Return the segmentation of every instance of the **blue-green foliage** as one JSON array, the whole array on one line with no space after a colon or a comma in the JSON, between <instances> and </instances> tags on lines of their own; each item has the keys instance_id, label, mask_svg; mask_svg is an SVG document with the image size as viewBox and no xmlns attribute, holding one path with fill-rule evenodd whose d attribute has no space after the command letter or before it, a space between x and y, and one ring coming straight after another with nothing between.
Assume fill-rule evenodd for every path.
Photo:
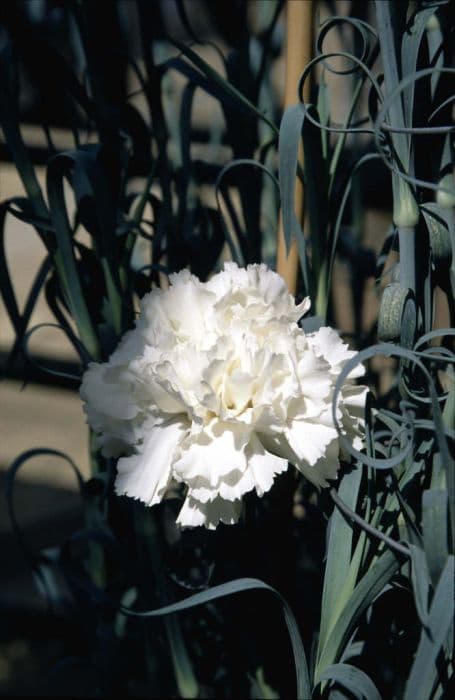
<instances>
[{"instance_id":1,"label":"blue-green foliage","mask_svg":"<svg viewBox=\"0 0 455 700\"><path fill-rule=\"evenodd\" d=\"M81 371L90 359L105 360L134 320L134 300L160 281L160 275L188 266L203 280L218 266L224 243L240 264L272 259L280 203L286 243L297 237L301 271L298 293L311 295L315 317L305 327L331 320L331 279L337 251L351 267L355 320L354 344L361 352L346 367L336 389L354 366L380 355L397 358L395 381L387 394L368 401L365 450L357 451L341 436L345 456L338 488L318 495L307 483L299 487L306 516L302 522L292 517L295 479L287 473L262 500L248 496L245 521L234 527L221 526L216 533L176 531L174 520L179 494L152 510L113 495L115 463L91 449L93 476L87 483L80 482L85 524L54 556L32 553L19 527L13 504L14 475L26 460L55 450L34 450L21 455L10 467L6 489L12 525L50 608L72 621L78 653L61 662L51 678L70 678L73 668L90 668L99 695L121 688L132 695L195 697L257 696L259 680L264 693L311 697L402 698L429 700L446 692L453 672L454 422L453 330L432 331L436 285L447 293L453 326L455 240L451 44L453 25L448 2L398 2L352 3L360 13L371 9L372 18L334 15L318 28L317 53L296 87L296 103L281 114L269 77L275 55L283 2L259 2L258 12L264 15L261 32L254 37L247 23L247 2L231 3L238 30L226 33L227 50L210 47L223 66L223 75L199 55L198 47L204 43L193 28L186 3L175 0L175 11L192 44L164 34L158 4L142 0L127 5L138 26L137 46L107 44L100 37L100 20L119 26L120 1L107 6L87 0L65 2L64 20L75 32L82 71L75 70L54 37L30 32L15 2L0 32L0 120L9 153L23 182L25 195L0 202L0 289L16 335L9 365L16 363L33 331L29 321L39 295L44 292L58 324L80 355ZM54 148L48 122L42 125L47 136L46 191L42 191L21 129L19 60L66 115L75 146L63 153ZM5 250L5 228L10 215L32 226L47 252L20 313ZM378 261L362 244L363 170L368 179L372 162L382 168L382 184L393 188L393 224ZM224 134L208 131L208 142L229 146L230 156L222 163L193 157L192 108L202 91L218 101L224 114ZM366 278L375 274L380 281L390 249L400 253L393 281L384 293L378 324L367 337L361 332L360 320ZM347 111L343 124L333 123L327 77L334 59L345 60L337 78L346 81ZM185 80L180 109L166 115L163 96L167 74L177 71ZM147 110L141 113L120 89L126 64L136 73ZM295 177L305 182L306 226L295 217ZM331 32L342 38L349 28L352 42L340 51L323 51ZM138 271L131 260L138 239L147 241L149 258ZM63 185L71 187L76 204L75 216L68 216ZM302 86L313 75L311 104L303 104ZM163 42L176 51L163 61L157 55ZM218 206L207 205L201 189L208 185ZM90 236L88 245L75 237L82 225ZM369 146L361 152L355 140L367 134ZM376 390L378 377L369 364L368 380ZM368 114L360 114L361 97L367 95ZM303 138L304 166L298 160L298 146ZM230 595L262 588L266 594ZM130 186L136 175L142 175L142 187ZM445 394L441 385L441 371L450 386ZM85 130L97 136L84 144ZM268 605L272 592L281 606ZM289 673L294 659L297 681ZM377 76L379 55L384 77ZM315 66L323 67L316 82ZM151 207L153 222L144 214Z\"/></svg>"}]
</instances>

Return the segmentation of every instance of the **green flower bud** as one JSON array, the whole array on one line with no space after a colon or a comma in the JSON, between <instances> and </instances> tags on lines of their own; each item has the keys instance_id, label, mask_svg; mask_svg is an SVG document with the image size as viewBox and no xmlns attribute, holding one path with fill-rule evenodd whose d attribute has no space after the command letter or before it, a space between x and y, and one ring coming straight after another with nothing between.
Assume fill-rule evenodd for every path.
<instances>
[{"instance_id":1,"label":"green flower bud","mask_svg":"<svg viewBox=\"0 0 455 700\"><path fill-rule=\"evenodd\" d=\"M393 197L394 195L393 214L393 220L396 227L401 228L412 228L417 225L419 218L419 208L415 198L408 184L400 178L394 178Z\"/></svg>"},{"instance_id":2,"label":"green flower bud","mask_svg":"<svg viewBox=\"0 0 455 700\"><path fill-rule=\"evenodd\" d=\"M439 206L444 209L449 209L455 206L455 186L454 179L452 173L448 173L442 177L439 183L439 186L444 188L444 190L437 190L436 197L436 201ZM449 192L445 190L450 190Z\"/></svg>"}]
</instances>

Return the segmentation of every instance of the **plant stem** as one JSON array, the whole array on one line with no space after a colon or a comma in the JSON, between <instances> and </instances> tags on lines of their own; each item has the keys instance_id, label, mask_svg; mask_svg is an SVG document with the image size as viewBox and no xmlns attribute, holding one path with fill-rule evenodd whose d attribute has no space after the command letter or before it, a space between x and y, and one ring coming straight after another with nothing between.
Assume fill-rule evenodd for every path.
<instances>
[{"instance_id":1,"label":"plant stem","mask_svg":"<svg viewBox=\"0 0 455 700\"><path fill-rule=\"evenodd\" d=\"M408 547L404 546L375 528L369 524L362 518L348 507L337 494L336 490L332 488L329 493L335 504L344 515L353 522L360 526L363 530L372 536L382 541L393 550L397 553L405 556L409 559L410 553Z\"/></svg>"}]
</instances>

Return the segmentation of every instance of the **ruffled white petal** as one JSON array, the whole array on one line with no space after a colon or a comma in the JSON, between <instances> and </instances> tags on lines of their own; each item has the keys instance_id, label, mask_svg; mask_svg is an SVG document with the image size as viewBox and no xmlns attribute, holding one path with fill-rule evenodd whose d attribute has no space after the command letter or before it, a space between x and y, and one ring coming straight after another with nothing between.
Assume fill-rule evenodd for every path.
<instances>
[{"instance_id":1,"label":"ruffled white petal","mask_svg":"<svg viewBox=\"0 0 455 700\"><path fill-rule=\"evenodd\" d=\"M256 435L253 435L247 447L248 470L252 477L254 482L254 487L258 496L262 497L265 493L269 491L273 484L275 476L287 470L288 466L288 460L282 457L279 457L267 451L262 443Z\"/></svg>"},{"instance_id":2,"label":"ruffled white petal","mask_svg":"<svg viewBox=\"0 0 455 700\"><path fill-rule=\"evenodd\" d=\"M308 336L308 341L319 355L325 358L330 364L333 370L338 373L344 364L357 353L348 349L348 345L343 342L337 332L333 329L329 327L321 327L318 331ZM358 364L350 373L349 378L352 379L362 376L365 372L365 368L362 364Z\"/></svg>"},{"instance_id":3,"label":"ruffled white petal","mask_svg":"<svg viewBox=\"0 0 455 700\"><path fill-rule=\"evenodd\" d=\"M338 440L334 440L327 445L324 455L311 467L308 463L302 462L296 465L299 470L308 480L320 488L330 486L328 480L333 480L337 478L337 474L339 467L339 445Z\"/></svg>"},{"instance_id":4,"label":"ruffled white petal","mask_svg":"<svg viewBox=\"0 0 455 700\"><path fill-rule=\"evenodd\" d=\"M300 464L306 464L313 467L324 455L330 443L338 438L336 428L303 420L294 420L289 428L285 430L285 436L292 451L297 456L296 467Z\"/></svg>"},{"instance_id":5,"label":"ruffled white petal","mask_svg":"<svg viewBox=\"0 0 455 700\"><path fill-rule=\"evenodd\" d=\"M347 384L342 388L342 397L343 403L352 415L360 418L364 418L364 413L366 398L368 391L367 387L359 385Z\"/></svg>"},{"instance_id":6,"label":"ruffled white petal","mask_svg":"<svg viewBox=\"0 0 455 700\"><path fill-rule=\"evenodd\" d=\"M187 496L181 509L176 522L183 528L189 527L204 526L208 529L214 530L220 522L229 525L235 524L238 520L242 511L242 500L227 501L219 497L206 503L199 502L190 496Z\"/></svg>"},{"instance_id":7,"label":"ruffled white petal","mask_svg":"<svg viewBox=\"0 0 455 700\"><path fill-rule=\"evenodd\" d=\"M176 479L195 487L203 482L212 489L216 489L229 474L236 471L242 474L246 470L247 462L244 448L248 441L248 435L243 425L217 423L183 444L179 458L175 460L173 467ZM213 498L217 494L213 493Z\"/></svg>"},{"instance_id":8,"label":"ruffled white petal","mask_svg":"<svg viewBox=\"0 0 455 700\"><path fill-rule=\"evenodd\" d=\"M125 420L130 420L138 414L138 407L128 391L129 380L124 370L94 363L90 363L83 377L80 391L82 399L91 406L93 411L107 418L115 418Z\"/></svg>"},{"instance_id":9,"label":"ruffled white petal","mask_svg":"<svg viewBox=\"0 0 455 700\"><path fill-rule=\"evenodd\" d=\"M138 453L130 456L121 458L118 462L117 468L118 472L115 484L115 490L118 495L125 495L142 500L149 505L154 505L160 501L172 477L172 465L175 453L182 438L188 430L188 426L178 420L173 420L167 423L156 426L152 430Z\"/></svg>"}]
</instances>

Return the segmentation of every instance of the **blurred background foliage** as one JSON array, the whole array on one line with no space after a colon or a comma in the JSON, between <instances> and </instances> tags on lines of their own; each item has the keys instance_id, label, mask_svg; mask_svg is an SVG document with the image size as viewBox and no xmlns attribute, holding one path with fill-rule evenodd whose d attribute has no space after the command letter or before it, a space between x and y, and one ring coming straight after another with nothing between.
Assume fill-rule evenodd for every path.
<instances>
[{"instance_id":1,"label":"blurred background foliage","mask_svg":"<svg viewBox=\"0 0 455 700\"><path fill-rule=\"evenodd\" d=\"M266 591L246 592L160 619L125 617L118 608L155 609L236 578L255 577L275 588L290 605L301 631L314 697L448 698L453 670L449 628L453 539L453 406L453 333L435 330L453 324L453 72L453 2L314 2L314 66L309 72L311 104L283 112L285 4L279 0L95 0L11 0L0 7L0 122L1 126L0 281L3 302L0 353L5 424L20 432L17 454L28 444L24 435L42 411L55 429L39 434L29 450L13 460L2 454L7 509L20 547L46 606L24 592L11 602L15 561L7 534L0 634L0 683L3 691L88 697L108 695L119 689L127 696L222 697L293 697L296 691L291 647L280 604ZM226 259L275 264L280 202L285 238L299 240L300 269L297 296L311 294L313 308L307 331L326 321L340 328L352 346L364 352L372 400L368 415L366 452L343 463L338 495L320 493L288 471L262 500L249 495L244 522L234 527L179 532L174 525L181 494L173 493L153 510L112 495L115 464L92 449L77 468L70 457L82 455L86 445L66 449L75 433L81 443L81 416L70 412L68 424L58 423L61 393L77 390L83 368L90 359L105 360L134 320L137 299L153 286L166 286L168 273L187 266L204 281ZM78 514L74 499L64 500L54 522L38 537L22 512L48 508L39 488L21 496L23 466L33 458L53 480L68 470L80 495ZM294 213L295 176L305 183L307 218L297 222ZM29 382L23 394L39 406L31 419L17 401L13 380ZM305 162L296 164L302 132ZM367 350L378 338L388 344ZM32 266L22 253L34 251Z\"/></svg>"}]
</instances>

